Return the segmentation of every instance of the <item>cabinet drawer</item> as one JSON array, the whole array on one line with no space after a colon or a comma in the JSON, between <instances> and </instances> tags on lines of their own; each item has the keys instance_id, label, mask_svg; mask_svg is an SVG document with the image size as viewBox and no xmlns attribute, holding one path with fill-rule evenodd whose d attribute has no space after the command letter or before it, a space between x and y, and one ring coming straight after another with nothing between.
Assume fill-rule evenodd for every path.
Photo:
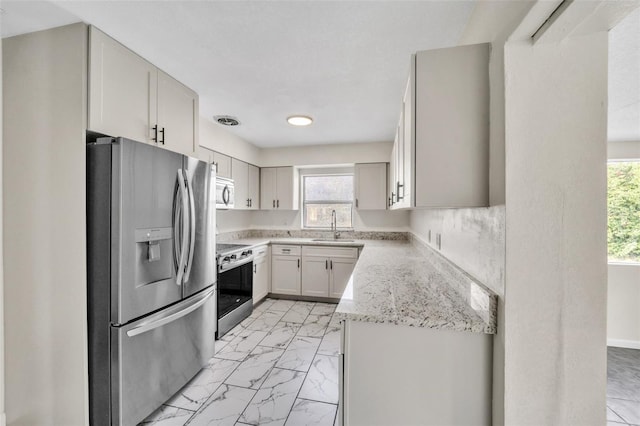
<instances>
[{"instance_id":1,"label":"cabinet drawer","mask_svg":"<svg viewBox=\"0 0 640 426\"><path fill-rule=\"evenodd\" d=\"M355 247L341 247L319 246L302 246L302 252L303 256L319 256L337 258L357 258L358 253L358 249Z\"/></svg>"},{"instance_id":2,"label":"cabinet drawer","mask_svg":"<svg viewBox=\"0 0 640 426\"><path fill-rule=\"evenodd\" d=\"M268 252L268 246L266 245L261 245L263 246L258 246L254 248L253 249L254 259L258 259L267 256Z\"/></svg>"},{"instance_id":3,"label":"cabinet drawer","mask_svg":"<svg viewBox=\"0 0 640 426\"><path fill-rule=\"evenodd\" d=\"M272 255L285 255L300 256L301 252L301 246L293 245L272 245Z\"/></svg>"}]
</instances>

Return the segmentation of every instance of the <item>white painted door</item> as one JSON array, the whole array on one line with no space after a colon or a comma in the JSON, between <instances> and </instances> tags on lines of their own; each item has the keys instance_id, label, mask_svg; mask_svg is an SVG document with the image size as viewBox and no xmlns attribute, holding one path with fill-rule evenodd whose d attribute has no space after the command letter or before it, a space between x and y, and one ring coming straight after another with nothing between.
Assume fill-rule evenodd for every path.
<instances>
[{"instance_id":1,"label":"white painted door","mask_svg":"<svg viewBox=\"0 0 640 426\"><path fill-rule=\"evenodd\" d=\"M362 210L373 210L371 209L385 210L387 203L387 163L369 163L365 164L355 164L355 196L356 208Z\"/></svg>"},{"instance_id":2,"label":"white painted door","mask_svg":"<svg viewBox=\"0 0 640 426\"><path fill-rule=\"evenodd\" d=\"M404 171L402 179L403 183L402 191L403 195L402 206L409 208L413 205L412 194L413 189L412 184L415 164L414 163L415 156L413 152L415 131L413 126L414 120L413 113L415 109L413 105L414 98L413 93L414 89L413 82L415 79L412 72L408 81L403 102L403 120L402 124L403 128L404 153L403 157L404 161ZM416 69L413 65L411 69Z\"/></svg>"},{"instance_id":3,"label":"white painted door","mask_svg":"<svg viewBox=\"0 0 640 426\"><path fill-rule=\"evenodd\" d=\"M215 165L216 163L217 169L217 176L231 179L232 166L231 163L232 158L226 155L213 151L213 161Z\"/></svg>"},{"instance_id":4,"label":"white painted door","mask_svg":"<svg viewBox=\"0 0 640 426\"><path fill-rule=\"evenodd\" d=\"M260 169L256 166L249 164L248 167L248 187L249 209L252 210L258 210L260 207Z\"/></svg>"},{"instance_id":5,"label":"white painted door","mask_svg":"<svg viewBox=\"0 0 640 426\"><path fill-rule=\"evenodd\" d=\"M405 162L404 139L404 108L401 113L398 125L398 144L396 153L397 157L396 172L396 178L395 187L397 203L396 207L400 208L405 207L404 192L404 166Z\"/></svg>"},{"instance_id":6,"label":"white painted door","mask_svg":"<svg viewBox=\"0 0 640 426\"><path fill-rule=\"evenodd\" d=\"M116 41L94 27L90 27L89 76L89 110L88 129L101 133L114 136L121 136L142 142L151 142L154 135L152 128L155 124L157 111L157 68Z\"/></svg>"},{"instance_id":7,"label":"white painted door","mask_svg":"<svg viewBox=\"0 0 640 426\"><path fill-rule=\"evenodd\" d=\"M274 255L272 258L272 293L278 294L301 295L301 277L300 262L301 260L299 256L288 256Z\"/></svg>"},{"instance_id":8,"label":"white painted door","mask_svg":"<svg viewBox=\"0 0 640 426\"><path fill-rule=\"evenodd\" d=\"M297 210L297 206L294 206L294 184L293 180L294 178L293 167L278 167L276 173L277 173L276 206L277 209L290 210Z\"/></svg>"},{"instance_id":9,"label":"white painted door","mask_svg":"<svg viewBox=\"0 0 640 426\"><path fill-rule=\"evenodd\" d=\"M395 209L397 201L396 196L397 165L398 137L398 129L396 129L396 134L391 154L389 172L389 177L388 202L390 209Z\"/></svg>"},{"instance_id":10,"label":"white painted door","mask_svg":"<svg viewBox=\"0 0 640 426\"><path fill-rule=\"evenodd\" d=\"M254 264L253 287L253 303L255 304L264 298L269 292L269 262L268 264L269 257L265 254L264 256L255 257Z\"/></svg>"},{"instance_id":11,"label":"white painted door","mask_svg":"<svg viewBox=\"0 0 640 426\"><path fill-rule=\"evenodd\" d=\"M329 261L327 257L309 256L303 256L302 261L302 295L308 296L329 297Z\"/></svg>"},{"instance_id":12,"label":"white painted door","mask_svg":"<svg viewBox=\"0 0 640 426\"><path fill-rule=\"evenodd\" d=\"M344 291L350 278L356 263L358 259L333 258L329 258L330 266L330 292L329 297L336 298L341 298Z\"/></svg>"},{"instance_id":13,"label":"white painted door","mask_svg":"<svg viewBox=\"0 0 640 426\"><path fill-rule=\"evenodd\" d=\"M234 209L239 210L249 209L249 202L248 187L249 183L248 179L249 175L248 164L242 161L232 158L231 174L234 181L235 199Z\"/></svg>"},{"instance_id":14,"label":"white painted door","mask_svg":"<svg viewBox=\"0 0 640 426\"><path fill-rule=\"evenodd\" d=\"M198 108L198 95L193 91L162 71L158 70L158 90L157 99L158 105L157 110L158 140L160 145L169 150L187 155L192 155L198 146L198 121L199 117Z\"/></svg>"},{"instance_id":15,"label":"white painted door","mask_svg":"<svg viewBox=\"0 0 640 426\"><path fill-rule=\"evenodd\" d=\"M272 210L276 209L276 190L277 168L260 168L260 208L263 210Z\"/></svg>"}]
</instances>

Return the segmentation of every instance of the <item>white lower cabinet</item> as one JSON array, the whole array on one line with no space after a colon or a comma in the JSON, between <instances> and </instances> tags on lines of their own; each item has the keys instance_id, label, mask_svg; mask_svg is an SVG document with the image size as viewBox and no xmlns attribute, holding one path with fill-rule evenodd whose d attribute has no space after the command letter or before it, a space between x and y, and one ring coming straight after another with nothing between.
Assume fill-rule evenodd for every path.
<instances>
[{"instance_id":1,"label":"white lower cabinet","mask_svg":"<svg viewBox=\"0 0 640 426\"><path fill-rule=\"evenodd\" d=\"M271 264L272 270L272 288L271 292L276 294L293 295L301 295L301 267L300 246L272 245L272 260Z\"/></svg>"},{"instance_id":2,"label":"white lower cabinet","mask_svg":"<svg viewBox=\"0 0 640 426\"><path fill-rule=\"evenodd\" d=\"M329 261L326 257L312 256L303 256L302 261L302 295L306 296L329 297Z\"/></svg>"},{"instance_id":3,"label":"white lower cabinet","mask_svg":"<svg viewBox=\"0 0 640 426\"><path fill-rule=\"evenodd\" d=\"M270 264L269 247L265 245L264 246L260 246L253 249L254 255L253 287L253 294L252 296L254 305L266 297L270 290Z\"/></svg>"},{"instance_id":4,"label":"white lower cabinet","mask_svg":"<svg viewBox=\"0 0 640 426\"><path fill-rule=\"evenodd\" d=\"M334 298L341 298L357 262L357 258L348 258L332 257L330 260L330 274L329 297Z\"/></svg>"},{"instance_id":5,"label":"white lower cabinet","mask_svg":"<svg viewBox=\"0 0 640 426\"><path fill-rule=\"evenodd\" d=\"M302 246L302 295L320 297L341 298L353 270L357 261L358 249L353 247Z\"/></svg>"},{"instance_id":6,"label":"white lower cabinet","mask_svg":"<svg viewBox=\"0 0 640 426\"><path fill-rule=\"evenodd\" d=\"M493 335L399 325L346 320L342 326L341 353L339 359L339 400L338 423L343 426L430 425L448 425L453 426L472 425L491 425Z\"/></svg>"}]
</instances>

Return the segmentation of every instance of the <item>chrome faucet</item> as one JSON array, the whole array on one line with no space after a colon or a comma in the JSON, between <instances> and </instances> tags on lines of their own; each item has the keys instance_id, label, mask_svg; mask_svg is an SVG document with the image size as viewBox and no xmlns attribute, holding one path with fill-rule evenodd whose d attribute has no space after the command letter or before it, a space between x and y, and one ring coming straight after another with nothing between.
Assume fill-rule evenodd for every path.
<instances>
[{"instance_id":1,"label":"chrome faucet","mask_svg":"<svg viewBox=\"0 0 640 426\"><path fill-rule=\"evenodd\" d=\"M338 239L340 235L340 234L337 230L337 215L335 210L332 210L331 215L331 230L333 233L333 237L334 239Z\"/></svg>"}]
</instances>

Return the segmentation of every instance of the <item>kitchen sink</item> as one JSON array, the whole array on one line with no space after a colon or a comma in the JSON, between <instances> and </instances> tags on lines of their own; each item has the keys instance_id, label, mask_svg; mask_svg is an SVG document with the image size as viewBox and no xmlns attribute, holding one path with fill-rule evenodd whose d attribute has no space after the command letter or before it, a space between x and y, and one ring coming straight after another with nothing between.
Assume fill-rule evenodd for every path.
<instances>
[{"instance_id":1,"label":"kitchen sink","mask_svg":"<svg viewBox=\"0 0 640 426\"><path fill-rule=\"evenodd\" d=\"M314 239L311 241L324 242L353 242L356 240L348 239L341 239L323 238L316 238L318 239Z\"/></svg>"}]
</instances>

